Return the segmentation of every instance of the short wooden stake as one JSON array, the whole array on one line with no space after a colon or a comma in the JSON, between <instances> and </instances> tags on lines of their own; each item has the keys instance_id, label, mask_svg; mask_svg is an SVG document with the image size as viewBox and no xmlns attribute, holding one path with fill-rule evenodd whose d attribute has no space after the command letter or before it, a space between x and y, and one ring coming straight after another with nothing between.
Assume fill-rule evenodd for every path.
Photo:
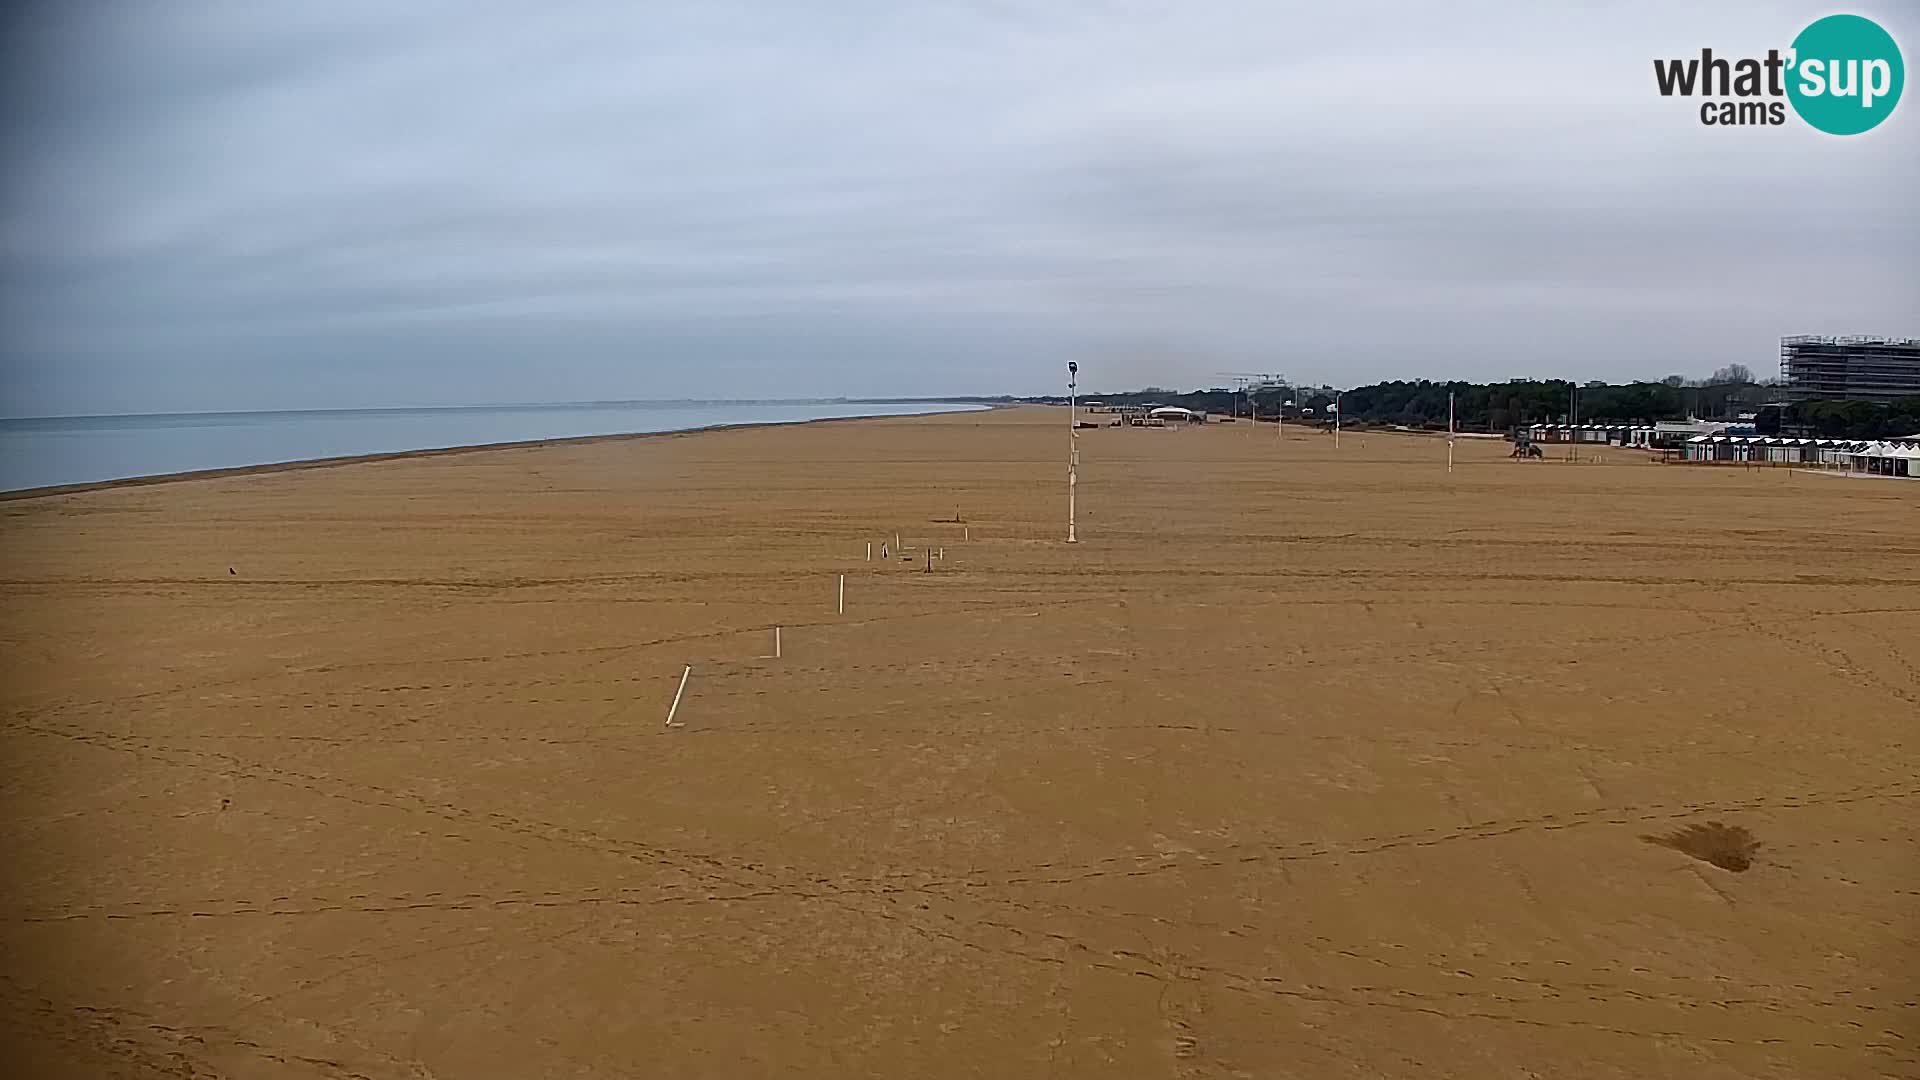
<instances>
[{"instance_id":1,"label":"short wooden stake","mask_svg":"<svg viewBox=\"0 0 1920 1080\"><path fill-rule=\"evenodd\" d=\"M675 726L675 717L691 672L691 665L686 665L667 718L666 726L670 727Z\"/></svg>"},{"instance_id":2,"label":"short wooden stake","mask_svg":"<svg viewBox=\"0 0 1920 1080\"><path fill-rule=\"evenodd\" d=\"M840 615L844 613L845 574L839 574L837 610Z\"/></svg>"}]
</instances>

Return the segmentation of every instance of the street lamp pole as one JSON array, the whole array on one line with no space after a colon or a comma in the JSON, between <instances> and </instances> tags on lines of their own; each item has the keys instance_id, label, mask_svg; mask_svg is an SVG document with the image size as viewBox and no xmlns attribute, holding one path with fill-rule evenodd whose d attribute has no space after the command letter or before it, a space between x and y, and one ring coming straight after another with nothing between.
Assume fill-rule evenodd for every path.
<instances>
[{"instance_id":1,"label":"street lamp pole","mask_svg":"<svg viewBox=\"0 0 1920 1080\"><path fill-rule=\"evenodd\" d=\"M1569 461L1578 461L1578 445L1580 433L1578 426L1578 383L1573 383L1570 389L1570 407L1569 422L1571 442L1569 452Z\"/></svg>"},{"instance_id":2,"label":"street lamp pole","mask_svg":"<svg viewBox=\"0 0 1920 1080\"><path fill-rule=\"evenodd\" d=\"M1450 390L1449 397L1449 421L1447 446L1448 452L1448 474L1454 473L1454 450L1456 423L1455 400L1455 392Z\"/></svg>"},{"instance_id":3,"label":"street lamp pole","mask_svg":"<svg viewBox=\"0 0 1920 1080\"><path fill-rule=\"evenodd\" d=\"M1069 373L1070 408L1069 414L1070 430L1069 471L1068 475L1069 485L1068 543L1077 543L1076 523L1077 455L1077 363L1069 361L1068 365Z\"/></svg>"}]
</instances>

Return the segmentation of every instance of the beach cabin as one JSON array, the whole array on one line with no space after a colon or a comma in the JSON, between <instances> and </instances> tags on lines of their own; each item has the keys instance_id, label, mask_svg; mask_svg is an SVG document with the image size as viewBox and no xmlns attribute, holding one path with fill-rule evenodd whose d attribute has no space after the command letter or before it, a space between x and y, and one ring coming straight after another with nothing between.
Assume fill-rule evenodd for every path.
<instances>
[{"instance_id":1,"label":"beach cabin","mask_svg":"<svg viewBox=\"0 0 1920 1080\"><path fill-rule=\"evenodd\" d=\"M1829 440L1826 448L1822 453L1822 463L1838 468L1852 468L1852 454L1864 448L1865 443L1851 440Z\"/></svg>"}]
</instances>

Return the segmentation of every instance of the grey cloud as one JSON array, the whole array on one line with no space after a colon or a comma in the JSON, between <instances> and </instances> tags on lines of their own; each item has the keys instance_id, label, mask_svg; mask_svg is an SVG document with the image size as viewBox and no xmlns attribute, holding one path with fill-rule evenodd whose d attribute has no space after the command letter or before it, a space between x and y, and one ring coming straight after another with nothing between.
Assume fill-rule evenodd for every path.
<instances>
[{"instance_id":1,"label":"grey cloud","mask_svg":"<svg viewBox=\"0 0 1920 1080\"><path fill-rule=\"evenodd\" d=\"M1625 378L1744 362L1762 370L1783 332L1911 331L1920 213L1905 193L1915 160L1915 105L1868 137L1835 141L1797 127L1716 132L1652 90L1651 57L1778 45L1817 13L1782 4L1657 5L1363 4L1291 16L1268 4L1008 3L966 5L337 4L43 5L10 25L0 263L4 410L15 413L710 395L749 383L759 395L1044 391L1066 357L1085 364L1093 382L1206 383L1220 367L1280 369L1309 380L1546 374ZM1884 19L1902 41L1920 27Z\"/></svg>"}]
</instances>

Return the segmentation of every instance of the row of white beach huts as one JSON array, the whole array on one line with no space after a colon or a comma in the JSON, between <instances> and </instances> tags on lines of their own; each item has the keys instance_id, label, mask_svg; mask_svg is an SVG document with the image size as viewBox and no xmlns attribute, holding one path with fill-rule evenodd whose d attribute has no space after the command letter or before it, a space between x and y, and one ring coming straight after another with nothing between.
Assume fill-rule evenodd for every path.
<instances>
[{"instance_id":1,"label":"row of white beach huts","mask_svg":"<svg viewBox=\"0 0 1920 1080\"><path fill-rule=\"evenodd\" d=\"M1537 423L1527 426L1527 436L1531 442L1551 444L1578 443L1650 449L1679 446L1694 435L1724 434L1732 425L1727 423L1703 421L1689 419L1684 421L1659 421L1653 424L1615 424L1605 423L1571 424Z\"/></svg>"},{"instance_id":2,"label":"row of white beach huts","mask_svg":"<svg viewBox=\"0 0 1920 1080\"><path fill-rule=\"evenodd\" d=\"M1920 479L1920 440L1844 440L1812 438L1712 435L1698 435L1688 440L1684 447L1685 460L1692 462L1728 462L1811 465L1881 475Z\"/></svg>"}]
</instances>

